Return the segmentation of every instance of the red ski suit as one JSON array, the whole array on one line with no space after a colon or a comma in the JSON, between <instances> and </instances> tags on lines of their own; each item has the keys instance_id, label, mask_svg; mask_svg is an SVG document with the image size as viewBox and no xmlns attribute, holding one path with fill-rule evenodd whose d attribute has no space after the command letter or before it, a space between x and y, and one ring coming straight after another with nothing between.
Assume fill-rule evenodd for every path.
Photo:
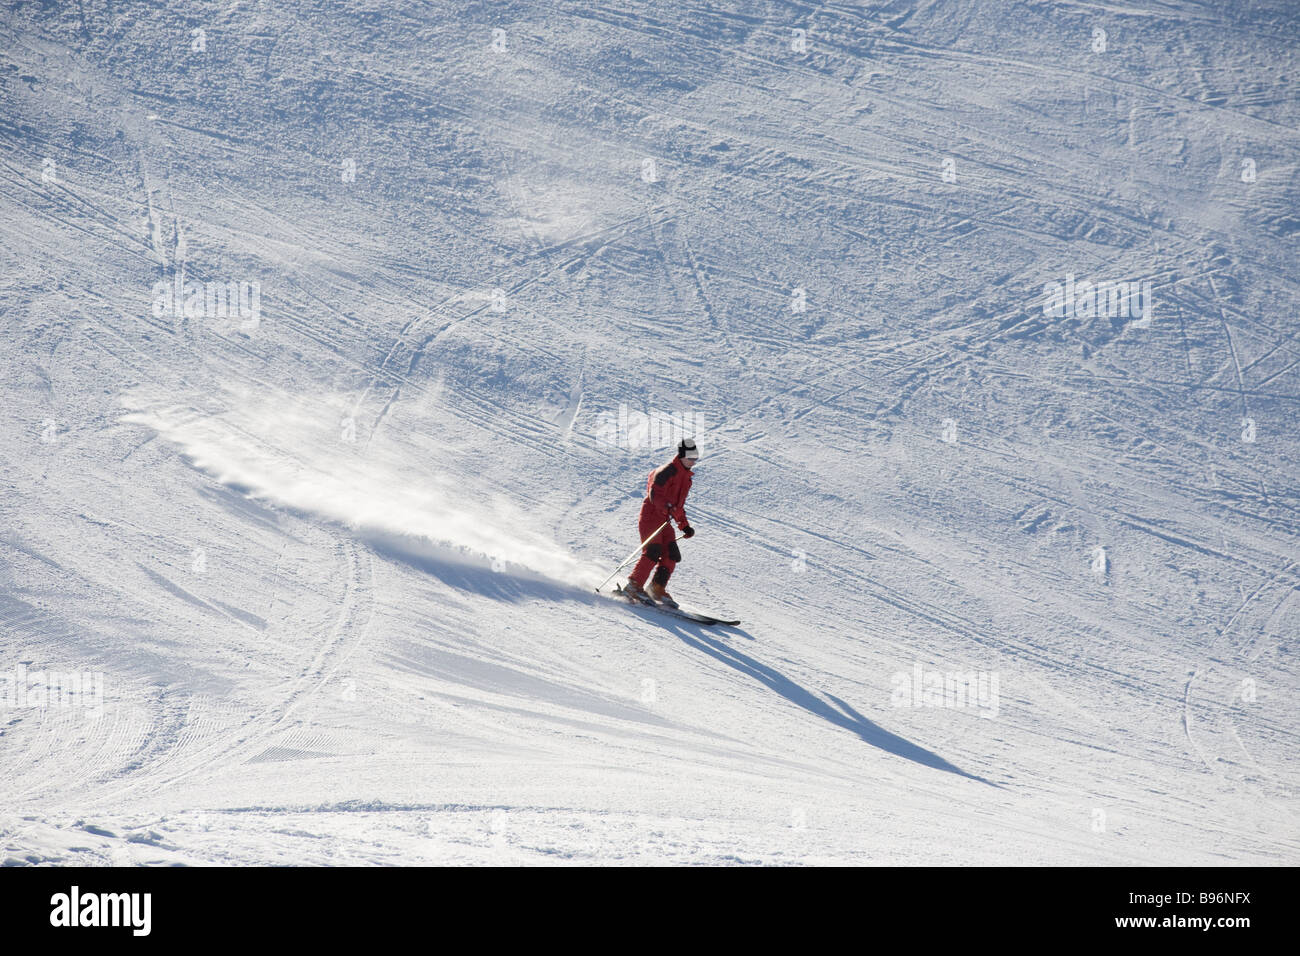
<instances>
[{"instance_id":1,"label":"red ski suit","mask_svg":"<svg viewBox=\"0 0 1300 956\"><path fill-rule=\"evenodd\" d=\"M639 535L643 541L665 522L672 518L681 529L690 528L683 507L692 483L692 471L676 456L672 461L650 472L646 485L646 493L639 516ZM666 584L681 556L671 522L661 530L646 546L629 579L641 587L645 586L652 570L656 569L654 580L662 586Z\"/></svg>"}]
</instances>

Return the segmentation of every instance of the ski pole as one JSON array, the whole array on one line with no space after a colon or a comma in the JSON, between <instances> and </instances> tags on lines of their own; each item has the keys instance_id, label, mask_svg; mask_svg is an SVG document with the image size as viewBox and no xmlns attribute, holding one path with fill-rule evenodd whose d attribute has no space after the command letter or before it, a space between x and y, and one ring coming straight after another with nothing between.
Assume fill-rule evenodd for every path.
<instances>
[{"instance_id":1,"label":"ski pole","mask_svg":"<svg viewBox=\"0 0 1300 956\"><path fill-rule=\"evenodd\" d=\"M649 536L626 558L619 564L609 576L596 587L596 592L600 592L600 589L612 578L630 561L641 551L670 523L667 519Z\"/></svg>"}]
</instances>

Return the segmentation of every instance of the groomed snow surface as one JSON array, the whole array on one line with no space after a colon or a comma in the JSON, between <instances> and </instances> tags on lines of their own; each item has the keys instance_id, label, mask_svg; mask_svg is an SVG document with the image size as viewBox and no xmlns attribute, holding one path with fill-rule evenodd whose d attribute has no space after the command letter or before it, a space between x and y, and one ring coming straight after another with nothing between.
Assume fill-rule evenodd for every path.
<instances>
[{"instance_id":1,"label":"groomed snow surface","mask_svg":"<svg viewBox=\"0 0 1300 956\"><path fill-rule=\"evenodd\" d=\"M902 0L886 3L447 3L401 0L135 4L13 2L0 13L0 859L8 864L1300 864L1297 820L1300 419L1300 10L1293 1L1080 3L1025 0ZM739 628L706 628L594 594L593 588L634 545L642 483L686 431L703 449L687 511L697 529L671 587L685 605L742 619Z\"/></svg>"}]
</instances>

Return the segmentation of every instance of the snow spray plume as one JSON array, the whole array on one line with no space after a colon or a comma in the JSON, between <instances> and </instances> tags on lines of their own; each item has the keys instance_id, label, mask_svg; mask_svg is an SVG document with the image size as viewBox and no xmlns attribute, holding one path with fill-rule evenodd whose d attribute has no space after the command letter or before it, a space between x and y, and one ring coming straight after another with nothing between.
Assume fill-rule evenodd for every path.
<instances>
[{"instance_id":1,"label":"snow spray plume","mask_svg":"<svg viewBox=\"0 0 1300 956\"><path fill-rule=\"evenodd\" d=\"M450 476L430 473L424 460L417 466L409 461L410 452L372 438L363 455L355 454L355 433L335 423L349 423L346 401L340 395L307 399L284 396L267 397L231 393L220 412L212 415L189 406L155 405L138 392L124 400L130 412L123 421L149 427L182 450L195 466L224 484L295 511L325 518L386 542L405 539L446 545L485 557L497 571L513 563L568 584L586 584L597 573L542 536L527 530L527 516L511 503L499 498L491 500L455 484Z\"/></svg>"}]
</instances>

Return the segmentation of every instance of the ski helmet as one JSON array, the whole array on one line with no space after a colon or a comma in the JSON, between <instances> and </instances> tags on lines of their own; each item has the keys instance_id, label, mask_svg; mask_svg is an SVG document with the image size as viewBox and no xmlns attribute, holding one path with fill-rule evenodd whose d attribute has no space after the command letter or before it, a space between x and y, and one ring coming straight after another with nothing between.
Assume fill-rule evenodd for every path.
<instances>
[{"instance_id":1,"label":"ski helmet","mask_svg":"<svg viewBox=\"0 0 1300 956\"><path fill-rule=\"evenodd\" d=\"M693 438L684 438L679 441L677 450L679 457L693 461L697 460L701 456Z\"/></svg>"}]
</instances>

